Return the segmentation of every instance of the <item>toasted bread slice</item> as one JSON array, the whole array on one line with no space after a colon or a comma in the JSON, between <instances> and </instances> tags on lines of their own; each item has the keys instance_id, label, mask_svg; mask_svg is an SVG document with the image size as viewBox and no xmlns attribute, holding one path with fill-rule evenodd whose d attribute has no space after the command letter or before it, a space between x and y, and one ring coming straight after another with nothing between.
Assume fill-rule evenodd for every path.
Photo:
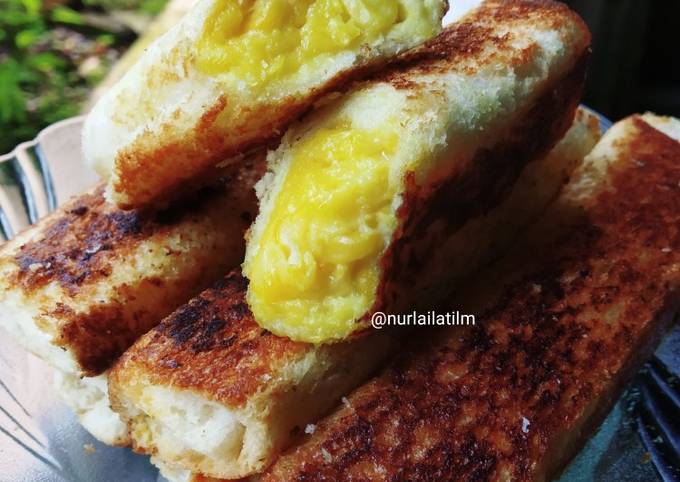
<instances>
[{"instance_id":1,"label":"toasted bread slice","mask_svg":"<svg viewBox=\"0 0 680 482\"><path fill-rule=\"evenodd\" d=\"M0 248L0 324L20 341L27 349L62 371L91 376L100 374L140 336L173 310L240 262L244 244L242 236L256 210L251 176L247 181L233 180L197 194L181 204L160 212L122 211L104 200L102 184L74 199Z\"/></svg>"},{"instance_id":2,"label":"toasted bread slice","mask_svg":"<svg viewBox=\"0 0 680 482\"><path fill-rule=\"evenodd\" d=\"M338 344L319 348L275 336L259 327L250 314L244 299L247 281L237 271L213 288L206 291L166 319L125 353L109 374L109 389L112 406L129 425L134 449L155 455L169 464L179 465L220 477L235 478L263 470L290 435L291 430L324 413L345 393L367 377L388 352L393 339L388 335L369 337L359 342Z\"/></svg>"},{"instance_id":3,"label":"toasted bread slice","mask_svg":"<svg viewBox=\"0 0 680 482\"><path fill-rule=\"evenodd\" d=\"M95 106L85 122L83 144L85 158L99 173L109 179L109 198L123 207L136 207L164 199L180 186L227 158L282 132L285 126L313 104L322 94L367 70L377 68L396 53L417 45L439 33L446 6L445 0L379 0L370 2L346 2L335 0L201 0L180 22L151 46L137 63Z\"/></svg>"},{"instance_id":4,"label":"toasted bread slice","mask_svg":"<svg viewBox=\"0 0 680 482\"><path fill-rule=\"evenodd\" d=\"M589 49L590 34L580 18L562 4L550 2L490 0L424 46L404 55L391 70L352 87L348 93L330 102L287 132L280 147L268 157L270 172L257 187L261 210L249 234L243 272L250 281L247 300L259 324L280 336L315 343L341 340L368 327L373 312L398 312L418 304L429 306L441 299L443 291L477 268L459 253L478 247L475 237L464 239L458 229L469 220L483 215L505 196L527 163L547 154L570 126L580 96Z\"/></svg>"},{"instance_id":5,"label":"toasted bread slice","mask_svg":"<svg viewBox=\"0 0 680 482\"><path fill-rule=\"evenodd\" d=\"M546 216L528 235L508 273L482 277L474 289L478 303L468 304L467 297L457 299L456 309L477 308L477 326L422 332L422 339L399 357L390 368L350 396L346 404L316 426L314 434L281 459L260 479L264 482L282 481L361 480L458 481L499 480L540 481L553 479L582 446L607 413L629 379L651 353L678 309L680 281L680 135L670 138L649 124L671 125L676 122L636 116L618 123L601 141ZM519 277L514 272L531 258L539 269ZM502 283L498 278L515 280L498 297L493 286Z\"/></svg>"},{"instance_id":6,"label":"toasted bread slice","mask_svg":"<svg viewBox=\"0 0 680 482\"><path fill-rule=\"evenodd\" d=\"M237 477L262 470L305 426L327 410L350 388L360 383L396 345L391 338L373 334L357 341L324 346L299 343L274 336L256 325L244 302L245 283L234 277L231 285L210 291L177 312L133 346L111 372L110 385L113 406L128 424L136 450L152 454L165 475L181 481L191 470L219 477ZM551 154L526 166L513 191L502 205L462 228L479 239L479 243L502 252L519 229L535 217L557 193L599 138L599 127L595 116L580 110L575 123Z\"/></svg>"},{"instance_id":7,"label":"toasted bread slice","mask_svg":"<svg viewBox=\"0 0 680 482\"><path fill-rule=\"evenodd\" d=\"M60 209L0 248L0 325L26 348L58 370L57 385L60 395L76 412L85 427L102 442L119 445L127 443L127 429L109 408L105 372L125 349L164 317L241 262L244 248L243 234L255 215L256 201L253 184L262 171L264 156L253 156L249 167L161 212L123 211L105 201L103 184L74 199Z\"/></svg>"}]
</instances>

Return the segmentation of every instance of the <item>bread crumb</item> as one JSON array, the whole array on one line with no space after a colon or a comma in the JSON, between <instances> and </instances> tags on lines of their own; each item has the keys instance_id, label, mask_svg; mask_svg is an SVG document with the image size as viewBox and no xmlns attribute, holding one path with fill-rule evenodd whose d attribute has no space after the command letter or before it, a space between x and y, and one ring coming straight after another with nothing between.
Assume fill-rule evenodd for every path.
<instances>
[{"instance_id":1,"label":"bread crumb","mask_svg":"<svg viewBox=\"0 0 680 482\"><path fill-rule=\"evenodd\" d=\"M525 434L529 432L530 421L526 418L527 417L522 416L522 432L525 433Z\"/></svg>"},{"instance_id":2,"label":"bread crumb","mask_svg":"<svg viewBox=\"0 0 680 482\"><path fill-rule=\"evenodd\" d=\"M91 454L96 452L96 449L93 444L89 443L85 444L83 446L84 451L88 454Z\"/></svg>"}]
</instances>

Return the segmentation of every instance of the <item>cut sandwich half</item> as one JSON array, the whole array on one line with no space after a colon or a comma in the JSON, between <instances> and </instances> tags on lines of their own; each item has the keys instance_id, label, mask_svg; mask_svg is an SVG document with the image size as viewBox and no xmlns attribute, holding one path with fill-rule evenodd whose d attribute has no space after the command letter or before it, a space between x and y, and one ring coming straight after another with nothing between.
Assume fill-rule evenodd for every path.
<instances>
[{"instance_id":1,"label":"cut sandwich half","mask_svg":"<svg viewBox=\"0 0 680 482\"><path fill-rule=\"evenodd\" d=\"M110 394L113 405L129 426L135 450L153 455L152 459L170 480L185 480L191 471L226 478L240 477L263 470L296 435L338 401L340 397L363 381L399 345L391 333L374 333L354 341L327 345L301 343L273 335L256 324L245 302L246 281L236 274L223 285L205 293L175 313L126 352L110 374ZM506 201L485 215L470 220L461 230L495 253L501 253L520 229L536 216L558 192L599 138L599 126L595 117L585 111L579 111L573 126L549 155L527 165ZM488 253L480 259L471 258L470 262L481 264L490 258Z\"/></svg>"},{"instance_id":2,"label":"cut sandwich half","mask_svg":"<svg viewBox=\"0 0 680 482\"><path fill-rule=\"evenodd\" d=\"M201 0L180 23L149 47L137 64L95 106L85 122L83 145L86 160L109 181L109 198L124 207L138 207L152 202L163 201L181 186L203 175L219 162L267 139L274 137L324 93L367 70L376 68L401 51L415 46L439 33L447 3L442 0Z\"/></svg>"},{"instance_id":3,"label":"cut sandwich half","mask_svg":"<svg viewBox=\"0 0 680 482\"><path fill-rule=\"evenodd\" d=\"M553 480L593 433L625 386L653 350L680 308L680 121L647 115L630 117L614 126L589 156L557 201L504 262L484 275L454 304L455 309L475 311L477 326L425 331L387 370L351 395L340 409L316 425L314 433L274 464L260 482L351 480L467 481L488 480L539 481Z\"/></svg>"},{"instance_id":4,"label":"cut sandwich half","mask_svg":"<svg viewBox=\"0 0 680 482\"><path fill-rule=\"evenodd\" d=\"M354 85L344 96L334 99L285 133L281 146L267 157L270 171L257 186L261 210L249 234L243 272L250 281L247 298L258 324L275 334L313 343L339 341L365 329L374 312L394 313L420 305L430 309L442 296L442 291L464 278L476 266L459 254L477 247L478 239L462 239L458 231L468 219L483 215L508 192L526 163L546 154L569 127L580 96L589 49L589 32L579 17L562 4L551 2L489 0L424 46L402 56L393 67L378 78Z\"/></svg>"},{"instance_id":5,"label":"cut sandwich half","mask_svg":"<svg viewBox=\"0 0 680 482\"><path fill-rule=\"evenodd\" d=\"M243 234L257 211L253 182L261 172L263 157L253 157L251 167L244 169L210 188L206 188L165 211L157 212L123 211L105 201L103 184L74 199L0 248L0 325L24 347L63 373L58 378L59 393L76 411L87 429L105 443L126 444L127 433L114 413L100 416L108 406L106 377L102 375L132 343L180 305L214 282L242 261L244 246Z\"/></svg>"}]
</instances>

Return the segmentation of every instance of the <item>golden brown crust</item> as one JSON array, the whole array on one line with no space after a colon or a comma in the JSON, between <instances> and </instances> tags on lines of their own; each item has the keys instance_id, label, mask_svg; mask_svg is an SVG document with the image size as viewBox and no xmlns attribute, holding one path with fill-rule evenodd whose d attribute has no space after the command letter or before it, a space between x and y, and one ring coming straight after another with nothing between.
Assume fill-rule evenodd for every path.
<instances>
[{"instance_id":1,"label":"golden brown crust","mask_svg":"<svg viewBox=\"0 0 680 482\"><path fill-rule=\"evenodd\" d=\"M237 269L229 276L176 311L129 349L109 373L109 396L112 407L128 425L134 450L151 454L164 463L217 476L232 478L260 472L303 430L306 424L328 412L342 396L367 379L397 346L396 338L387 332L352 343L317 346L276 336L258 326L245 301L247 281ZM237 449L219 454L194 451L195 443L185 440L175 442L176 429L169 412L162 407L174 407L174 400L191 400L190 414L203 413L203 407L221 406L219 413L235 417L243 430L224 433L221 446L237 444Z\"/></svg>"},{"instance_id":2,"label":"golden brown crust","mask_svg":"<svg viewBox=\"0 0 680 482\"><path fill-rule=\"evenodd\" d=\"M206 184L199 190L184 197L180 201L161 210L134 210L124 211L105 201L104 184L100 184L86 193L73 199L57 212L41 223L42 231L40 236L20 246L13 258L19 268L12 282L18 284L27 294L52 282L58 282L72 297L83 284L92 283L109 275L111 264L129 256L130 250L135 248L139 241L152 235L161 237L180 224L201 218L207 206L213 203L222 203L239 198L249 191L264 171L264 152L258 152L245 159L241 168L230 167L217 172L210 184ZM243 210L244 223L250 223L254 211L245 204Z\"/></svg>"},{"instance_id":3,"label":"golden brown crust","mask_svg":"<svg viewBox=\"0 0 680 482\"><path fill-rule=\"evenodd\" d=\"M138 210L123 211L106 202L103 195L104 185L99 185L92 191L77 198L46 226L42 236L21 246L14 258L19 267L13 282L21 286L25 292L31 292L55 281L71 295L75 295L82 284L95 282L110 275L111 262L124 257L139 240L152 234L162 234L191 214L193 209L200 209L200 205L210 203L219 193L218 189L196 196L194 202L184 204L179 208L146 214Z\"/></svg>"},{"instance_id":4,"label":"golden brown crust","mask_svg":"<svg viewBox=\"0 0 680 482\"><path fill-rule=\"evenodd\" d=\"M478 326L424 334L422 344L398 358L386 372L354 393L346 406L319 424L310 439L280 459L263 478L264 482L330 480L364 481L501 480L542 480L554 476L574 454L616 398L628 377L642 362L678 310L680 276L680 145L635 117L630 134L620 140L618 158L611 161L605 190L590 197L568 217L574 224L565 236L534 255L545 268L524 278L506 291L503 297L478 317Z\"/></svg>"},{"instance_id":5,"label":"golden brown crust","mask_svg":"<svg viewBox=\"0 0 680 482\"><path fill-rule=\"evenodd\" d=\"M115 161L118 176L113 185L113 192L122 194L127 202L115 194L114 199L120 208L127 209L149 205L163 205L187 190L185 184L202 184L202 180L214 165L237 154L266 145L274 145L289 125L311 109L313 105L327 93L376 71L386 63L386 59L377 59L372 62L340 73L325 83L301 95L289 97L255 111L250 107L242 107L239 117L259 120L250 124L244 123L250 130L252 124L258 125L258 131L245 133L235 132L227 136L219 125L220 114L226 109L229 100L222 96L202 117L199 123L182 138L168 144L155 139L151 132L146 132L129 147L119 153ZM241 163L242 157L231 157L230 162ZM234 138L243 134L243 142L235 143ZM172 167L170 170L164 159L172 159ZM270 119L269 123L263 125L261 119ZM162 146L152 150L147 146ZM162 132L158 137L165 138Z\"/></svg>"},{"instance_id":6,"label":"golden brown crust","mask_svg":"<svg viewBox=\"0 0 680 482\"><path fill-rule=\"evenodd\" d=\"M511 31L501 36L498 31L498 25L509 25L513 22L525 23L530 20L537 28L552 29L556 30L567 22L573 23L581 32L584 50L590 44L591 36L587 27L581 18L564 4L550 0L487 0L460 21L443 30L441 34L421 46L401 54L384 73L375 79L389 82L397 88L411 89L417 86L412 79L424 74L432 74L445 73L451 70L450 65L456 65L464 72L473 74L486 64L498 57L513 51L510 47L513 35ZM522 56L508 59L510 65L522 65L532 53L526 50Z\"/></svg>"},{"instance_id":7,"label":"golden brown crust","mask_svg":"<svg viewBox=\"0 0 680 482\"><path fill-rule=\"evenodd\" d=\"M565 134L573 120L583 88L589 55L586 47L570 71L546 85L531 107L491 149L480 150L471 160L441 182L420 187L412 175L408 175L402 203L397 212L400 224L381 262L381 280L374 306L360 322L365 322L375 311L399 312L412 308L414 301L408 294L423 276L423 270L431 253L469 220L483 215L499 203L509 191L527 163L546 155ZM420 300L431 310L434 298ZM439 226L435 233L430 226Z\"/></svg>"},{"instance_id":8,"label":"golden brown crust","mask_svg":"<svg viewBox=\"0 0 680 482\"><path fill-rule=\"evenodd\" d=\"M119 153L115 161L117 177L113 186L114 200L123 208L162 203L182 191L181 186L200 177L217 162L235 154L277 139L287 127L306 112L326 93L347 87L353 79L359 79L376 72L387 64L388 68L370 81L388 81L398 88L411 88L414 76L451 70L446 66L469 62L468 70L478 69L495 57L504 54L503 49L509 45L511 35L493 36L494 26L514 21L524 21L528 18L548 29L558 27L568 21L573 22L581 31L585 47L591 42L588 29L578 15L561 3L548 0L494 0L485 2L462 22L455 24L422 47L416 48L392 59L377 59L365 65L340 73L325 83L302 95L288 97L255 112L249 107L242 108L236 118L247 119L270 119L269 123L259 126L256 131L225 133L220 124L220 114L228 108L229 100L223 96L208 108L198 124L183 137L169 143L157 140L177 137L166 132L142 134L134 143ZM509 59L510 63L521 62L521 58ZM489 49L489 40L495 43L495 49ZM167 159L172 159L172 168L168 169ZM244 122L248 129L255 123ZM483 56L479 56L480 50L487 50ZM242 136L243 142L234 141ZM169 124L165 130L172 130Z\"/></svg>"},{"instance_id":9,"label":"golden brown crust","mask_svg":"<svg viewBox=\"0 0 680 482\"><path fill-rule=\"evenodd\" d=\"M0 264L7 274L2 289L17 294L31 306L37 306L41 314L33 320L41 330L53 336L55 344L70 352L84 373L94 376L109 368L114 360L139 337L177 306L217 279L240 259L238 254L243 248L243 235L256 213L256 200L252 186L264 169L263 155L250 157L243 168L223 170L218 180L161 211L123 210L105 201L102 184L75 199L32 229L35 233L22 244L9 243L0 254ZM173 274L173 269L183 274L183 278L150 275L143 266L147 260L166 273ZM184 235L189 246L201 247L201 253L191 253L192 260L186 260ZM130 281L121 282L119 276L123 271ZM150 251L164 245L162 254ZM148 246L148 258L142 246ZM168 265L182 267L165 269Z\"/></svg>"},{"instance_id":10,"label":"golden brown crust","mask_svg":"<svg viewBox=\"0 0 680 482\"><path fill-rule=\"evenodd\" d=\"M137 373L144 373L152 384L191 390L207 398L233 407L242 405L257 391L262 387L262 378L309 348L308 344L294 342L286 338L277 337L257 325L245 301L247 281L236 269L232 274L179 309L143 337L123 355L111 374L112 385L126 382L119 377L135 377Z\"/></svg>"}]
</instances>

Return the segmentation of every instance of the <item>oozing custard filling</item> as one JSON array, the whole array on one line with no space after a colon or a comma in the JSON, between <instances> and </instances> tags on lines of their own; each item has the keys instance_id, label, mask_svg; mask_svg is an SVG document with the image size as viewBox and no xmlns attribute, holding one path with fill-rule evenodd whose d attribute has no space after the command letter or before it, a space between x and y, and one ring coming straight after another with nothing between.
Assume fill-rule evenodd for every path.
<instances>
[{"instance_id":1,"label":"oozing custard filling","mask_svg":"<svg viewBox=\"0 0 680 482\"><path fill-rule=\"evenodd\" d=\"M209 75L230 73L253 88L261 87L274 81L284 79L298 73L303 66L322 67L334 54L372 43L384 36L398 37L401 41L432 37L439 29L439 18L434 10L439 8L438 2L425 0L217 0L208 18L198 43L197 60L198 68Z\"/></svg>"},{"instance_id":2,"label":"oozing custard filling","mask_svg":"<svg viewBox=\"0 0 680 482\"><path fill-rule=\"evenodd\" d=\"M293 146L290 164L259 241L256 253L245 260L244 271L249 280L248 301L258 323L274 332L306 341L317 342L344 338L356 328L355 322L372 307L378 284L378 263L398 222L392 205L399 186L390 181L390 159L399 144L396 122L370 130L354 128L348 120L318 130Z\"/></svg>"}]
</instances>

